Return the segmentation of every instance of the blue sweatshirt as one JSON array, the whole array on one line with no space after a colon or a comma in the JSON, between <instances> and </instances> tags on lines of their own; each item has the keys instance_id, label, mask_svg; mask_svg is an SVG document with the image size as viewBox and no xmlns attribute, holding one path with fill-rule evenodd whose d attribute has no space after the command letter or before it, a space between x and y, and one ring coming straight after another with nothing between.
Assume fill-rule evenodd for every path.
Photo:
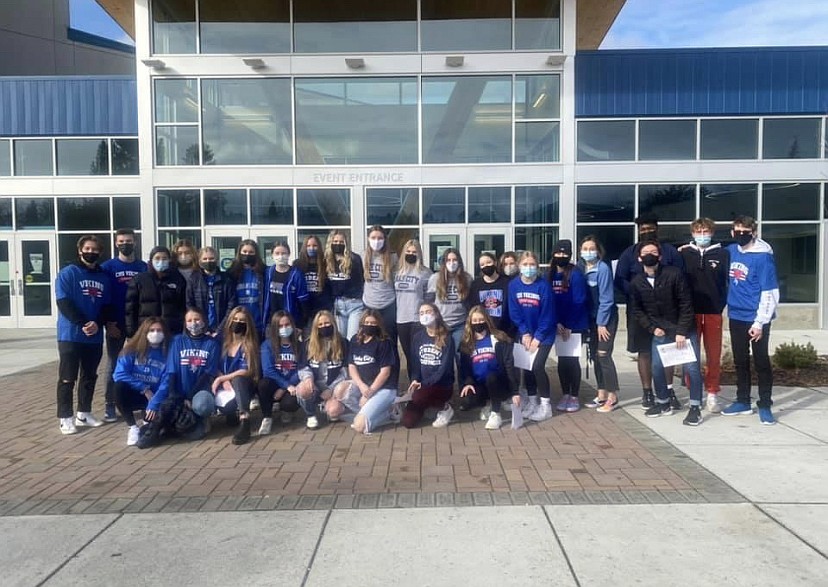
<instances>
[{"instance_id":1,"label":"blue sweatshirt","mask_svg":"<svg viewBox=\"0 0 828 587\"><path fill-rule=\"evenodd\" d=\"M587 268L584 262L580 261L579 266L584 273L590 295L590 317L593 323L598 326L607 326L612 318L618 312L614 297L614 286L611 266L601 260L593 267Z\"/></svg>"},{"instance_id":2,"label":"blue sweatshirt","mask_svg":"<svg viewBox=\"0 0 828 587\"><path fill-rule=\"evenodd\" d=\"M563 283L564 273L556 271L557 267L550 270L548 274L555 298L555 306L558 322L568 329L574 332L586 332L589 328L588 294L586 281L583 274L577 267L573 267L570 273L569 287L564 290Z\"/></svg>"},{"instance_id":3,"label":"blue sweatshirt","mask_svg":"<svg viewBox=\"0 0 828 587\"><path fill-rule=\"evenodd\" d=\"M243 347L240 346L235 356L226 355L221 358L219 369L222 374L226 375L239 370L249 370L249 365ZM251 378L254 374L250 374Z\"/></svg>"},{"instance_id":4,"label":"blue sweatshirt","mask_svg":"<svg viewBox=\"0 0 828 587\"><path fill-rule=\"evenodd\" d=\"M265 280L264 325L269 324L270 318L276 311L283 310L290 314L297 325L304 322L302 305L308 303L310 298L304 274L298 267L291 267L287 273L286 281L275 280L276 267L272 266L267 269Z\"/></svg>"},{"instance_id":5,"label":"blue sweatshirt","mask_svg":"<svg viewBox=\"0 0 828 587\"><path fill-rule=\"evenodd\" d=\"M447 335L445 345L441 348L435 344L435 338L430 336L425 328L421 328L415 334L412 346L412 364L410 368L410 380L420 382L423 387L438 385L449 387L454 384L454 364L455 346L451 336Z\"/></svg>"},{"instance_id":6,"label":"blue sweatshirt","mask_svg":"<svg viewBox=\"0 0 828 587\"><path fill-rule=\"evenodd\" d=\"M148 409L157 410L170 393L172 386L184 399L191 399L200 389L205 389L219 373L219 365L221 350L218 340L209 336L204 336L196 338L191 337L186 332L174 338L168 353L166 371L157 392L149 403Z\"/></svg>"},{"instance_id":7,"label":"blue sweatshirt","mask_svg":"<svg viewBox=\"0 0 828 587\"><path fill-rule=\"evenodd\" d=\"M78 263L66 266L58 274L55 286L55 296L59 310L57 324L57 341L62 342L74 342L88 344L103 344L103 332L104 308L111 305L112 286L109 274L97 266L89 268ZM83 325L90 321L98 322L99 328L95 336L88 336L82 332Z\"/></svg>"},{"instance_id":8,"label":"blue sweatshirt","mask_svg":"<svg viewBox=\"0 0 828 587\"><path fill-rule=\"evenodd\" d=\"M510 318L517 328L518 340L525 334L529 334L543 344L552 345L554 344L558 321L553 297L554 295L548 282L539 276L532 284L525 284L519 276L509 283L509 310Z\"/></svg>"},{"instance_id":9,"label":"blue sweatshirt","mask_svg":"<svg viewBox=\"0 0 828 587\"><path fill-rule=\"evenodd\" d=\"M736 244L732 244L727 248L730 255L729 284L727 298L728 317L738 321L751 323L753 327L759 328L770 323L775 317L775 312L779 302L779 293L775 262L772 249L768 243L758 238L750 249L744 250Z\"/></svg>"},{"instance_id":10,"label":"blue sweatshirt","mask_svg":"<svg viewBox=\"0 0 828 587\"><path fill-rule=\"evenodd\" d=\"M125 383L138 394L142 394L148 388L154 393L156 393L166 371L166 364L167 358L162 346L148 348L147 356L142 360L134 353L121 355L117 360L116 368L113 373L113 381Z\"/></svg>"},{"instance_id":11,"label":"blue sweatshirt","mask_svg":"<svg viewBox=\"0 0 828 587\"><path fill-rule=\"evenodd\" d=\"M261 332L264 330L264 321L263 310L265 294L263 281L263 277L250 268L245 267L242 271L239 276L236 286L237 301L238 305L246 308L251 314L258 331Z\"/></svg>"},{"instance_id":12,"label":"blue sweatshirt","mask_svg":"<svg viewBox=\"0 0 828 587\"><path fill-rule=\"evenodd\" d=\"M126 295L129 283L135 275L148 271L148 264L139 258L129 263L121 261L118 256L108 260L101 265L101 268L109 274L113 285L112 292L111 301L113 305L113 317L122 331L125 331L125 309Z\"/></svg>"},{"instance_id":13,"label":"blue sweatshirt","mask_svg":"<svg viewBox=\"0 0 828 587\"><path fill-rule=\"evenodd\" d=\"M291 385L296 386L299 382L298 366L300 358L290 345L279 345L278 354L274 352L270 339L266 339L261 347L261 356L262 368L264 377L274 380L280 389L286 389Z\"/></svg>"}]
</instances>

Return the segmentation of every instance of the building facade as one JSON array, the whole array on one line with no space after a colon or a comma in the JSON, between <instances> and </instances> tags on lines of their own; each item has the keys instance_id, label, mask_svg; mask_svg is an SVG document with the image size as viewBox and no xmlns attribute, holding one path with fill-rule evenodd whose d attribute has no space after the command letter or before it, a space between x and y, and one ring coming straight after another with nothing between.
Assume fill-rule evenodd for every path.
<instances>
[{"instance_id":1,"label":"building facade","mask_svg":"<svg viewBox=\"0 0 828 587\"><path fill-rule=\"evenodd\" d=\"M82 231L108 236L123 224L139 228L142 251L183 238L217 247L226 262L241 238L256 238L264 253L275 240L287 240L296 251L306 235L345 229L356 252L364 249L366 227L382 223L395 246L419 237L431 265L446 246L457 246L470 267L480 252L531 249L547 260L555 240L598 233L613 258L635 238L633 220L640 212L655 211L664 221L663 237L680 242L689 238L689 222L699 214L714 217L724 229L735 214L752 214L762 221L762 235L775 246L782 283L780 326L825 327L826 119L828 96L828 49L593 52L623 2L556 0L494 0L486 3L410 1L384 6L361 0L336 9L321 0L230 3L217 0L137 0L128 14L118 2L101 2L111 13L132 18L138 67L134 80L84 80L110 86L81 90L77 102L39 88L59 106L24 99L22 83L0 95L0 113L20 105L0 130L0 326L40 325L54 320L54 302L46 292L56 269L75 255L73 242Z\"/></svg>"}]
</instances>

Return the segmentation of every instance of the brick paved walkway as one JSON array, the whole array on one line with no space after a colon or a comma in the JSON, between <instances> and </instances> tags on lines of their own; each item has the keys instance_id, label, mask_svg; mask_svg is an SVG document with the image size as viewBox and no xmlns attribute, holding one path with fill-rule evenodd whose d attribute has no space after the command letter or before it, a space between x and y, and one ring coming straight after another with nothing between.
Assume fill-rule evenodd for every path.
<instances>
[{"instance_id":1,"label":"brick paved walkway","mask_svg":"<svg viewBox=\"0 0 828 587\"><path fill-rule=\"evenodd\" d=\"M157 511L205 511L257 509L309 509L459 505L589 503L732 502L744 499L717 478L621 410L607 416L587 409L513 431L506 426L498 432L485 431L483 423L466 414L446 429L389 427L369 437L354 434L347 424L337 423L309 432L299 420L287 427L274 424L274 434L237 447L230 444L231 430L218 420L206 440L191 443L172 441L145 452L125 445L126 426L121 422L63 438L58 431L54 402L56 363L33 370L0 378L0 398L4 407L0 437L0 515ZM95 397L96 414L102 414L103 395L99 390Z\"/></svg>"}]
</instances>

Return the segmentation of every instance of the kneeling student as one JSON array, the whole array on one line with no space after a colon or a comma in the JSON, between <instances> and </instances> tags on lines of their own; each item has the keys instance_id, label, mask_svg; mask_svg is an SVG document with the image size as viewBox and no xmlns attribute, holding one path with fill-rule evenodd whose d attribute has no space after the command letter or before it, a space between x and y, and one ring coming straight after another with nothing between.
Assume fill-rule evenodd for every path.
<instances>
[{"instance_id":1,"label":"kneeling student","mask_svg":"<svg viewBox=\"0 0 828 587\"><path fill-rule=\"evenodd\" d=\"M296 395L299 382L298 365L300 361L301 346L299 340L299 332L290 314L283 309L274 313L271 319L267 338L261 346L261 357L263 376L258 383L258 394L263 418L258 432L259 436L270 434L272 427L273 404L277 401L282 415L282 423L289 423L293 412L298 411L299 407Z\"/></svg>"}]
</instances>

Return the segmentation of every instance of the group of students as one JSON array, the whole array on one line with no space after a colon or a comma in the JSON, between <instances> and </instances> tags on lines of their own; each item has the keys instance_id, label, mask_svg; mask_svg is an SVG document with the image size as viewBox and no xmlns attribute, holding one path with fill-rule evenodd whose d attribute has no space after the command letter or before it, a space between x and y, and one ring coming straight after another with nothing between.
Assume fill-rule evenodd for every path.
<instances>
[{"instance_id":1,"label":"group of students","mask_svg":"<svg viewBox=\"0 0 828 587\"><path fill-rule=\"evenodd\" d=\"M59 378L57 389L60 432L72 435L78 427L103 425L90 411L105 331L110 367L106 390L104 421L116 421L118 409L129 427L127 444L149 448L169 433L196 440L209 432L210 417L219 411L236 430L231 441L239 445L251 439L251 405L261 406L260 436L271 433L275 409L288 421L301 408L308 428L317 429L321 410L330 422L346 419L357 432L368 433L391 421L417 427L429 407L438 410L433 427L447 426L454 416L452 398L458 382L458 410L478 409L487 429L500 429L505 406L538 423L553 416L546 362L555 341L577 336L587 343L599 394L585 405L607 413L618 407L618 376L612 356L619 319L614 290L617 284L628 295L629 350L638 352L647 415L666 415L677 402L671 391L672 374L660 366L656 345L697 341L696 328L704 333L708 360L708 408L718 390L717 362L721 344L721 296L728 296L732 334L742 332L747 339L733 349L739 374L738 400L723 413L750 413L749 362L743 360L751 340L760 375L760 417L769 424L770 386L762 355L778 293L766 257L754 254L770 248L756 238L753 219L738 219L733 229L739 244L730 245L724 264L700 233L712 235L713 223L703 218L693 224L694 242L680 252L656 240L646 218L640 218L641 241L623 254L615 275L596 236L582 238L577 260L568 239L556 243L548 272L542 276L538 257L531 251L479 255L479 278L467 274L459 250L450 247L441 254L437 271L426 269L419 241L408 240L398 255L390 249L383 226L371 226L363 257L349 250L346 234L334 229L325 241L308 235L294 263L287 242L272 246L273 265L265 266L256 241L242 240L228 272L220 270L215 248L194 249L189 241L151 249L148 264L135 257L135 234L130 228L116 231L117 256L99 265L102 243L92 234L78 240L78 262L61 270L57 279ZM562 392L557 411L574 412L580 410L580 356L558 356L557 366ZM701 378L698 361L684 368L690 387L690 413L684 424L700 424ZM698 306L711 282L717 295L719 349L716 353L715 314ZM410 384L403 397L398 397L400 350L407 363ZM513 345L521 345L532 362L522 370L514 368ZM72 415L72 394L79 374L77 414ZM687 256L687 274L668 265ZM140 428L133 413L142 410L144 423Z\"/></svg>"}]
</instances>

